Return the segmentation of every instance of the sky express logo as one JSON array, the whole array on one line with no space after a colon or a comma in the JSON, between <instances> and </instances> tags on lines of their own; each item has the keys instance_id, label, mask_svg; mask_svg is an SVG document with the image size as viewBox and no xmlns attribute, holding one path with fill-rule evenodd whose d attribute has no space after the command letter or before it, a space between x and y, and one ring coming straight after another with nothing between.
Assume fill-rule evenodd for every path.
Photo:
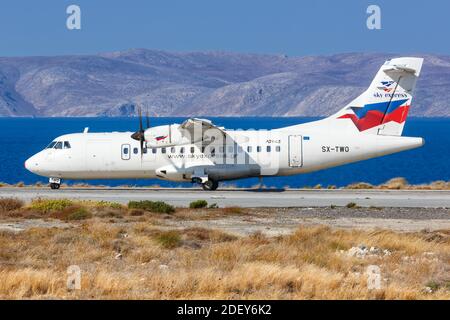
<instances>
[{"instance_id":1,"label":"sky express logo","mask_svg":"<svg viewBox=\"0 0 450 320\"><path fill-rule=\"evenodd\" d=\"M394 92L396 88L396 85L394 81L381 81L381 86L377 87L377 89L381 90L385 93L376 92L372 95L376 98L408 98L408 96L406 93L402 93Z\"/></svg>"},{"instance_id":2,"label":"sky express logo","mask_svg":"<svg viewBox=\"0 0 450 320\"><path fill-rule=\"evenodd\" d=\"M378 87L378 89L386 92L390 92L395 89L394 81L381 81L381 85L383 86Z\"/></svg>"},{"instance_id":3,"label":"sky express logo","mask_svg":"<svg viewBox=\"0 0 450 320\"><path fill-rule=\"evenodd\" d=\"M377 92L376 92L372 95L376 98L408 98L408 95L405 93L384 93L384 94Z\"/></svg>"}]
</instances>

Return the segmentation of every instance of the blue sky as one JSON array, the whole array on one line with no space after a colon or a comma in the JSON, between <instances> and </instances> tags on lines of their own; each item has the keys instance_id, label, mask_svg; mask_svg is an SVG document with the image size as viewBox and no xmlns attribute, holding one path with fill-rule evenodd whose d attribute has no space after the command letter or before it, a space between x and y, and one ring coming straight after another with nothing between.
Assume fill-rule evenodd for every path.
<instances>
[{"instance_id":1,"label":"blue sky","mask_svg":"<svg viewBox=\"0 0 450 320\"><path fill-rule=\"evenodd\" d=\"M328 54L346 52L381 52L450 54L449 28L450 1L444 0L427 1L385 0L312 0L308 1L292 0L132 0L125 1L109 0L0 0L0 56L13 56L81 54L137 48L145 48L175 51L203 51L219 50L243 52L301 55ZM71 4L80 5L82 13L82 29L69 31L66 27L66 7ZM367 8L371 3L381 7L382 30L368 30L366 26Z\"/></svg>"}]
</instances>

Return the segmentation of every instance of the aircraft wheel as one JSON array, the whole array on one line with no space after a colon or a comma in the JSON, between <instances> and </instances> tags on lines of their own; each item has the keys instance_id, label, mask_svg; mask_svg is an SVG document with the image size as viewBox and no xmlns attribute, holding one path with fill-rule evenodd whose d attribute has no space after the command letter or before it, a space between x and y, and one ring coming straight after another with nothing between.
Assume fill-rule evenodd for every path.
<instances>
[{"instance_id":1,"label":"aircraft wheel","mask_svg":"<svg viewBox=\"0 0 450 320\"><path fill-rule=\"evenodd\" d=\"M218 186L218 182L214 180L207 180L206 182L202 184L202 186L203 190L208 191L212 191L216 190Z\"/></svg>"},{"instance_id":2,"label":"aircraft wheel","mask_svg":"<svg viewBox=\"0 0 450 320\"><path fill-rule=\"evenodd\" d=\"M54 190L56 190L60 188L60 184L56 183L50 183L50 188Z\"/></svg>"}]
</instances>

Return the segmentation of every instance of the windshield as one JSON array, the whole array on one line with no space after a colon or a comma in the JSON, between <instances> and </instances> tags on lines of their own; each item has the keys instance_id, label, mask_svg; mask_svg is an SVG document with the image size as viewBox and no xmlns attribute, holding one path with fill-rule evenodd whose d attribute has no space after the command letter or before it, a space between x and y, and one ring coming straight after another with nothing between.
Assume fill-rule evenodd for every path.
<instances>
[{"instance_id":1,"label":"windshield","mask_svg":"<svg viewBox=\"0 0 450 320\"><path fill-rule=\"evenodd\" d=\"M45 148L50 149L48 148L53 148L57 142L55 141L53 141Z\"/></svg>"}]
</instances>

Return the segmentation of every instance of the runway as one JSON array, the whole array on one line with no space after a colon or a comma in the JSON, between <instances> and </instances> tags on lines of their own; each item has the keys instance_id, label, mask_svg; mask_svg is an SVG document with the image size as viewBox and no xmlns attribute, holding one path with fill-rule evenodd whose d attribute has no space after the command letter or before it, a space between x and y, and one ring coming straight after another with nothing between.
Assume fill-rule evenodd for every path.
<instances>
[{"instance_id":1,"label":"runway","mask_svg":"<svg viewBox=\"0 0 450 320\"><path fill-rule=\"evenodd\" d=\"M167 189L143 188L75 188L66 187L59 190L53 190L46 188L37 188L1 187L0 192L0 197L12 197L21 199L28 202L36 198L68 198L76 200L100 200L117 202L125 204L132 200L144 200L163 201L179 207L188 206L191 201L202 199L207 200L209 204L215 203L221 207L233 206L246 207L313 207L344 206L351 202L363 207L398 207L421 208L450 208L450 191L420 190L350 190L346 189L326 190L315 190L307 189L285 190L229 189L207 192L199 189L189 188L184 189L178 188Z\"/></svg>"}]
</instances>

